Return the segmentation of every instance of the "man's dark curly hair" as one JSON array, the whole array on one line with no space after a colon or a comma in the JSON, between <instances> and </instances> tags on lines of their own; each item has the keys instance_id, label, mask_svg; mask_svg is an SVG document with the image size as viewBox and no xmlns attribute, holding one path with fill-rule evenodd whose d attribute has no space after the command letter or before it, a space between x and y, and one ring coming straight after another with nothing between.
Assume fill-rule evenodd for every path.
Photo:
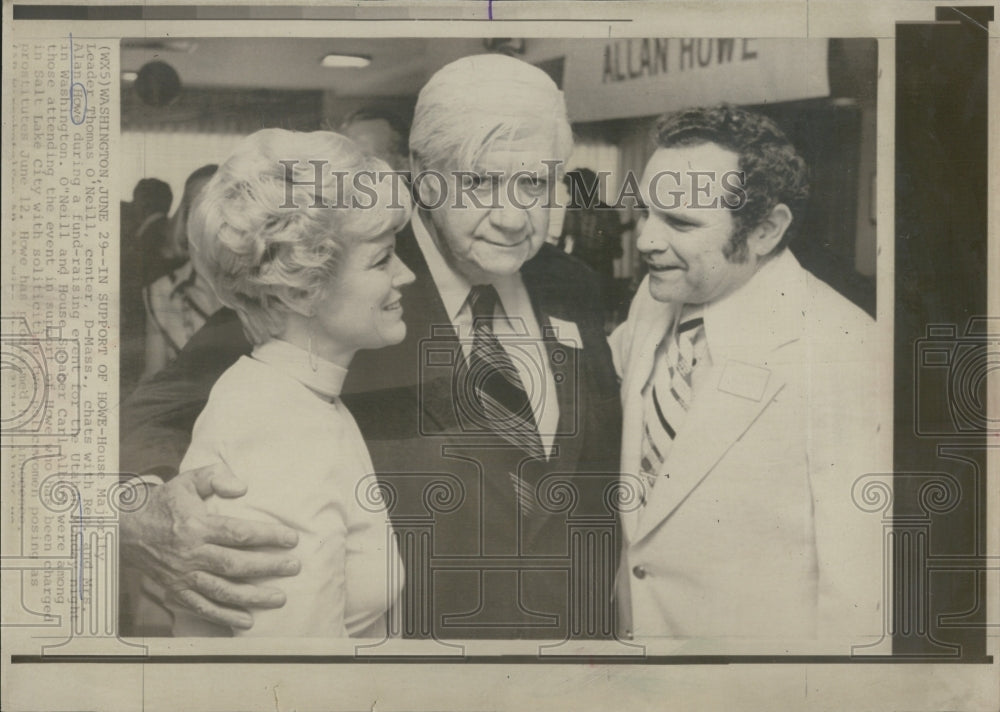
<instances>
[{"instance_id":1,"label":"man's dark curly hair","mask_svg":"<svg viewBox=\"0 0 1000 712\"><path fill-rule=\"evenodd\" d=\"M785 135L772 120L760 114L726 104L716 106L692 108L666 114L659 119L654 130L654 139L658 147L667 148L712 143L738 154L738 169L743 175L743 188L746 194L746 201L734 210L735 229L727 256L735 255L737 260L745 256L747 239L751 231L760 224L777 204L784 203L791 211L793 219L773 254L780 252L793 236L804 212L809 193L808 167Z\"/></svg>"}]
</instances>

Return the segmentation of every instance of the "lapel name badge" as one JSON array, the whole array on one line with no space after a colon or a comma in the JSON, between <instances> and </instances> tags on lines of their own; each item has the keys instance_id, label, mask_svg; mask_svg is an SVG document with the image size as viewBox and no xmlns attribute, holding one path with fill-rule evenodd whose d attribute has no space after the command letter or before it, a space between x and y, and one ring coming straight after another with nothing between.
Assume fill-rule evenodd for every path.
<instances>
[{"instance_id":1,"label":"lapel name badge","mask_svg":"<svg viewBox=\"0 0 1000 712\"><path fill-rule=\"evenodd\" d=\"M718 387L719 390L736 396L756 401L760 401L765 391L771 373L769 369L737 361L729 360L723 370Z\"/></svg>"},{"instance_id":2,"label":"lapel name badge","mask_svg":"<svg viewBox=\"0 0 1000 712\"><path fill-rule=\"evenodd\" d=\"M576 349L582 349L583 345L581 336L578 328L575 322L560 319L553 317L549 317L550 325L554 333L553 334L557 341L566 346Z\"/></svg>"}]
</instances>

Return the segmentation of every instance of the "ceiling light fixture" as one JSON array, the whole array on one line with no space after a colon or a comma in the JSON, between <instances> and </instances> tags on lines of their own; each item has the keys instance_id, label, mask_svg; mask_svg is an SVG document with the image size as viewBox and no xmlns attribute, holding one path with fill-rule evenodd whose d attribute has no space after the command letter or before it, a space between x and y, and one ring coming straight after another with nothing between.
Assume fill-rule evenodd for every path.
<instances>
[{"instance_id":1,"label":"ceiling light fixture","mask_svg":"<svg viewBox=\"0 0 1000 712\"><path fill-rule=\"evenodd\" d=\"M324 56L320 62L321 66L328 68L363 68L369 66L371 62L371 58L363 55L356 55L331 53Z\"/></svg>"},{"instance_id":2,"label":"ceiling light fixture","mask_svg":"<svg viewBox=\"0 0 1000 712\"><path fill-rule=\"evenodd\" d=\"M168 52L191 53L195 51L197 47L197 43L191 40L171 39L138 39L134 40L123 40L121 43L121 49L157 52Z\"/></svg>"},{"instance_id":3,"label":"ceiling light fixture","mask_svg":"<svg viewBox=\"0 0 1000 712\"><path fill-rule=\"evenodd\" d=\"M125 83L132 83L136 81L138 77L138 73L134 71L123 71L121 74L121 81Z\"/></svg>"}]
</instances>

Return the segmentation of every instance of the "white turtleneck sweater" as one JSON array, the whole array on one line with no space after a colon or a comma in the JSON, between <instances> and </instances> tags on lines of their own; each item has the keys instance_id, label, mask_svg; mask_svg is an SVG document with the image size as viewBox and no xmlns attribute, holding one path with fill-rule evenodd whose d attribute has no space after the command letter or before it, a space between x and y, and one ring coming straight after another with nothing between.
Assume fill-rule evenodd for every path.
<instances>
[{"instance_id":1,"label":"white turtleneck sweater","mask_svg":"<svg viewBox=\"0 0 1000 712\"><path fill-rule=\"evenodd\" d=\"M387 611L396 601L402 586L402 569L386 512L375 483L374 469L356 422L338 397L347 371L286 342L275 339L255 348L251 357L243 357L220 377L195 425L191 444L179 469L185 471L221 461L247 486L247 495L233 500L212 496L205 502L212 512L240 518L281 523L299 532L299 543L292 552L303 564L297 576L254 580L280 588L288 597L282 609L253 610L254 626L249 631L233 630L231 634L276 637L385 637ZM230 635L230 630L203 620L174 607L174 636Z\"/></svg>"}]
</instances>

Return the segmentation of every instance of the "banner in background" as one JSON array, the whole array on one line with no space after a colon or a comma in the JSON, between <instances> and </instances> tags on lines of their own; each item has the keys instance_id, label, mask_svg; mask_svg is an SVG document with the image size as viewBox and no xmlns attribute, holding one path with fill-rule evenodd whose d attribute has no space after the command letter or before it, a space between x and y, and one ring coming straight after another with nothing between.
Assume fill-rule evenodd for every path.
<instances>
[{"instance_id":1,"label":"banner in background","mask_svg":"<svg viewBox=\"0 0 1000 712\"><path fill-rule=\"evenodd\" d=\"M591 46L568 47L563 85L571 121L581 122L651 115L688 106L712 104L724 101L739 104L756 104L829 96L826 42L808 39L655 38L608 39L602 52L593 52Z\"/></svg>"}]
</instances>

